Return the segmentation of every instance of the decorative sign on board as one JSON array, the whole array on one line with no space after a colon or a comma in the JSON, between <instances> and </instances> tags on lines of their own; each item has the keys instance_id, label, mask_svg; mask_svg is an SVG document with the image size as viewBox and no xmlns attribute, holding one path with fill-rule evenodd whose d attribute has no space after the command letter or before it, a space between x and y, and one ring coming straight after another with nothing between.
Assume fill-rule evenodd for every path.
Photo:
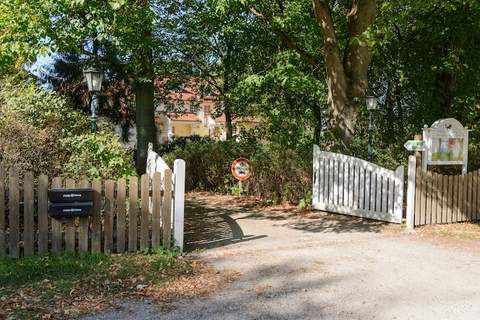
<instances>
[{"instance_id":1,"label":"decorative sign on board","mask_svg":"<svg viewBox=\"0 0 480 320\"><path fill-rule=\"evenodd\" d=\"M422 156L422 167L425 172L428 165L462 165L462 171L465 175L467 171L468 153L468 129L455 119L451 118L439 120L432 124L431 128L425 127L423 130L423 139L425 142L425 149Z\"/></svg>"},{"instance_id":2,"label":"decorative sign on board","mask_svg":"<svg viewBox=\"0 0 480 320\"><path fill-rule=\"evenodd\" d=\"M248 159L242 158L238 158L240 159L237 159L233 162L231 167L231 171L233 175L237 180L242 181L246 180L251 177L252 173L251 168L251 163Z\"/></svg>"},{"instance_id":3,"label":"decorative sign on board","mask_svg":"<svg viewBox=\"0 0 480 320\"><path fill-rule=\"evenodd\" d=\"M404 145L405 148L409 151L424 151L425 148L424 141L420 140L408 140Z\"/></svg>"}]
</instances>

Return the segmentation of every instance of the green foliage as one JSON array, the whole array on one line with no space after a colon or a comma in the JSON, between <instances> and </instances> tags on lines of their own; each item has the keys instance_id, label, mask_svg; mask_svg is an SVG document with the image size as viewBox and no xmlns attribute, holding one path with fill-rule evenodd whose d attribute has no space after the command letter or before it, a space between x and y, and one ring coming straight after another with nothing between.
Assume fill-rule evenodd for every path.
<instances>
[{"instance_id":1,"label":"green foliage","mask_svg":"<svg viewBox=\"0 0 480 320\"><path fill-rule=\"evenodd\" d=\"M74 110L68 100L58 94L46 91L31 83L22 83L5 80L0 83L0 140L0 159L6 166L15 166L21 174L26 171L33 171L36 175L43 173L51 177L62 175L66 177L77 178L83 177L94 178L116 178L134 174L131 154L119 142L113 131L112 125L104 121L100 122L101 131L95 134L90 133L89 116Z\"/></svg>"},{"instance_id":2,"label":"green foliage","mask_svg":"<svg viewBox=\"0 0 480 320\"><path fill-rule=\"evenodd\" d=\"M135 175L135 171L131 161L132 157L131 153L122 146L116 136L111 133L102 133L98 134L92 133L69 137L62 140L62 145L70 156L65 164L63 168L65 175L70 177L79 178L85 176L91 179L99 178L112 179Z\"/></svg>"},{"instance_id":3,"label":"green foliage","mask_svg":"<svg viewBox=\"0 0 480 320\"><path fill-rule=\"evenodd\" d=\"M186 186L187 190L204 190L240 194L246 193L277 201L287 201L295 203L307 195L311 188L311 175L312 171L311 160L312 154L311 150L293 150L271 144L259 144L241 141L240 142L232 141L218 142L207 139L192 141L182 148L178 148L163 156L169 163L178 158L184 159L187 163ZM239 190L238 183L231 174L231 163L240 156L250 159L252 163L253 175L249 180L243 182L243 190Z\"/></svg>"}]
</instances>

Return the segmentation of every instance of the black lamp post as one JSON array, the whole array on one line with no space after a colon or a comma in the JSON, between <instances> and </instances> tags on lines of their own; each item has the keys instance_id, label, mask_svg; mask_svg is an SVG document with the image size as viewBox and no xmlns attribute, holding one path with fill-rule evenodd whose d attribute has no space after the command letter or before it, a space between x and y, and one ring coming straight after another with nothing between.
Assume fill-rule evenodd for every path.
<instances>
[{"instance_id":1,"label":"black lamp post","mask_svg":"<svg viewBox=\"0 0 480 320\"><path fill-rule=\"evenodd\" d=\"M84 73L87 83L89 92L93 93L92 94L91 111L91 124L92 132L96 132L97 128L97 114L98 102L97 93L101 91L102 84L103 78L103 74L95 68L91 67L84 71Z\"/></svg>"},{"instance_id":2,"label":"black lamp post","mask_svg":"<svg viewBox=\"0 0 480 320\"><path fill-rule=\"evenodd\" d=\"M373 122L373 117L372 115L373 111L378 109L377 98L373 96L366 96L366 104L369 116L368 129L368 159L371 163L373 156L372 136Z\"/></svg>"}]
</instances>

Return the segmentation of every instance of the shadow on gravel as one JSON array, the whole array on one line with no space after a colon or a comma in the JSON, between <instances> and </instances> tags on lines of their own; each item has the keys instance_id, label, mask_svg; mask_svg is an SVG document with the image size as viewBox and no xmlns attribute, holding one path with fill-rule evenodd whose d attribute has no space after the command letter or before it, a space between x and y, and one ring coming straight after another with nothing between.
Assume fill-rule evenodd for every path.
<instances>
[{"instance_id":1,"label":"shadow on gravel","mask_svg":"<svg viewBox=\"0 0 480 320\"><path fill-rule=\"evenodd\" d=\"M267 235L245 235L237 222L230 216L233 214L243 212L238 210L219 208L211 208L196 204L187 204L185 208L185 234L186 250L189 251L197 249L206 249L224 246L235 243L264 238Z\"/></svg>"},{"instance_id":2,"label":"shadow on gravel","mask_svg":"<svg viewBox=\"0 0 480 320\"><path fill-rule=\"evenodd\" d=\"M389 224L384 222L337 214L332 214L319 211L311 212L305 215L284 211L273 211L265 212L245 206L212 206L208 203L203 201L193 201L186 204L185 238L186 242L186 250L205 249L220 247L239 242L254 240L266 237L266 235L246 235L236 221L242 219L266 219L275 221L282 226L307 232L318 233L381 233ZM233 218L231 217L236 214L241 214L241 217Z\"/></svg>"}]
</instances>

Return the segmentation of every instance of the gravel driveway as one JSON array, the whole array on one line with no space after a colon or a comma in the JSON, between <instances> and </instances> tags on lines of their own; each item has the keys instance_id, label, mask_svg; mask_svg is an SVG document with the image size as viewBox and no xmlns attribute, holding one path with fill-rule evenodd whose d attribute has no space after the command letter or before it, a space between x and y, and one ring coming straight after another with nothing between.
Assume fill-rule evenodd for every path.
<instances>
[{"instance_id":1,"label":"gravel driveway","mask_svg":"<svg viewBox=\"0 0 480 320\"><path fill-rule=\"evenodd\" d=\"M89 316L84 319L264 319L480 319L480 251L459 250L420 240L414 235L406 235L396 226L386 226L382 223L325 214L302 218L262 213L244 206L228 205L228 198L222 199L200 196L190 201L187 235L190 247L205 248L196 254L221 270L235 270L241 273L240 279L221 292L214 293L210 297L178 302L172 312L161 311L156 305L145 302L126 302L119 309Z\"/></svg>"}]
</instances>

